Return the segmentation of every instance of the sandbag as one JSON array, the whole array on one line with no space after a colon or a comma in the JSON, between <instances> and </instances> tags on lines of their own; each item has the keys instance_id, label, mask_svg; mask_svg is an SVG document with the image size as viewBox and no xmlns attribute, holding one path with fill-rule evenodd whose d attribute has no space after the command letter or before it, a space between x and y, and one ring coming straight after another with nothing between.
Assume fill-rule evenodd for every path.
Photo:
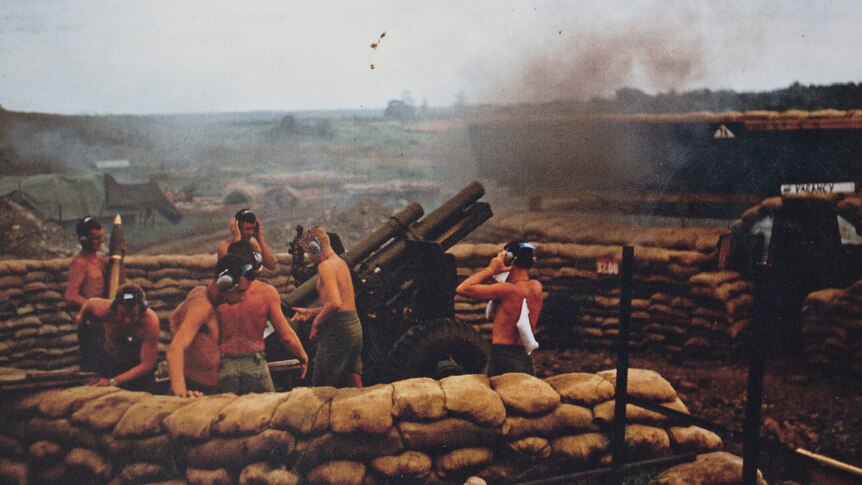
<instances>
[{"instance_id":1,"label":"sandbag","mask_svg":"<svg viewBox=\"0 0 862 485\"><path fill-rule=\"evenodd\" d=\"M393 427L384 435L371 435L359 432L347 434L339 433L329 433L296 443L296 448L298 455L294 468L302 472L307 471L325 461L334 459L339 460L359 460L363 461L384 455L392 455L401 452L405 446L397 429Z\"/></svg>"},{"instance_id":2,"label":"sandbag","mask_svg":"<svg viewBox=\"0 0 862 485\"><path fill-rule=\"evenodd\" d=\"M161 434L165 431L162 422L167 416L190 403L189 399L172 396L151 396L130 406L116 425L113 432L118 438L134 438L147 437Z\"/></svg>"},{"instance_id":3,"label":"sandbag","mask_svg":"<svg viewBox=\"0 0 862 485\"><path fill-rule=\"evenodd\" d=\"M373 434L385 434L393 425L392 408L392 398L393 386L388 384L380 384L371 387L362 389L350 388L339 389L333 398L331 408L330 424L332 431L339 433L350 433L356 431L360 431Z\"/></svg>"},{"instance_id":4,"label":"sandbag","mask_svg":"<svg viewBox=\"0 0 862 485\"><path fill-rule=\"evenodd\" d=\"M539 459L545 459L549 457L551 453L551 447L550 443L546 438L532 436L508 442L505 444L506 449L518 455Z\"/></svg>"},{"instance_id":5,"label":"sandbag","mask_svg":"<svg viewBox=\"0 0 862 485\"><path fill-rule=\"evenodd\" d=\"M694 462L677 465L664 471L652 482L656 485L733 485L742 483L742 459L726 452L715 452L698 455ZM757 485L767 485L763 478L761 473L758 469L757 476Z\"/></svg>"},{"instance_id":6,"label":"sandbag","mask_svg":"<svg viewBox=\"0 0 862 485\"><path fill-rule=\"evenodd\" d=\"M690 451L694 451L699 453L711 451L716 451L722 448L722 439L716 434L706 429L695 426L689 426L685 427L673 426L668 429L668 434L672 445Z\"/></svg>"},{"instance_id":7,"label":"sandbag","mask_svg":"<svg viewBox=\"0 0 862 485\"><path fill-rule=\"evenodd\" d=\"M371 463L372 468L386 477L403 479L418 478L426 478L430 474L432 462L430 457L424 453L416 451L409 451L396 455L381 456L372 460Z\"/></svg>"},{"instance_id":8,"label":"sandbag","mask_svg":"<svg viewBox=\"0 0 862 485\"><path fill-rule=\"evenodd\" d=\"M669 402L676 399L676 393L671 384L655 371L647 369L640 369L630 368L628 371L628 380L627 391L629 395L656 402ZM616 369L599 372L597 375L605 378L615 385L616 381Z\"/></svg>"},{"instance_id":9,"label":"sandbag","mask_svg":"<svg viewBox=\"0 0 862 485\"><path fill-rule=\"evenodd\" d=\"M502 434L500 429L480 426L469 420L451 417L432 422L425 423L404 421L398 422L397 427L405 443L412 448L417 449L457 448L486 445L493 446L494 443Z\"/></svg>"},{"instance_id":10,"label":"sandbag","mask_svg":"<svg viewBox=\"0 0 862 485\"><path fill-rule=\"evenodd\" d=\"M509 438L518 438L526 436L542 436L549 437L576 432L597 431L598 427L593 421L593 414L591 410L581 406L570 404L562 404L551 412L542 416L534 417L508 416L503 425L503 435Z\"/></svg>"},{"instance_id":11,"label":"sandbag","mask_svg":"<svg viewBox=\"0 0 862 485\"><path fill-rule=\"evenodd\" d=\"M111 431L130 407L137 402L152 396L148 393L123 391L107 387L102 389L112 389L117 392L110 392L95 399L90 400L80 407L69 419L74 423L81 424L98 431Z\"/></svg>"},{"instance_id":12,"label":"sandbag","mask_svg":"<svg viewBox=\"0 0 862 485\"><path fill-rule=\"evenodd\" d=\"M609 446L609 439L604 434L596 433L585 433L581 434L560 437L552 440L551 445L552 451L554 455L563 456L579 462L589 462L606 452Z\"/></svg>"},{"instance_id":13,"label":"sandbag","mask_svg":"<svg viewBox=\"0 0 862 485\"><path fill-rule=\"evenodd\" d=\"M237 397L233 394L219 394L221 395L206 396L192 400L189 404L175 411L163 420L163 425L172 437L180 439L203 440L210 438L212 425L224 407Z\"/></svg>"},{"instance_id":14,"label":"sandbag","mask_svg":"<svg viewBox=\"0 0 862 485\"><path fill-rule=\"evenodd\" d=\"M186 475L189 485L232 485L234 482L232 475L227 469L206 469L186 468Z\"/></svg>"},{"instance_id":15,"label":"sandbag","mask_svg":"<svg viewBox=\"0 0 862 485\"><path fill-rule=\"evenodd\" d=\"M340 460L325 463L313 469L306 477L308 482L312 484L329 485L362 485L365 478L366 469L365 464L360 462Z\"/></svg>"},{"instance_id":16,"label":"sandbag","mask_svg":"<svg viewBox=\"0 0 862 485\"><path fill-rule=\"evenodd\" d=\"M289 398L287 393L252 393L237 397L220 410L212 427L213 433L217 435L230 436L256 434L268 427L277 407Z\"/></svg>"},{"instance_id":17,"label":"sandbag","mask_svg":"<svg viewBox=\"0 0 862 485\"><path fill-rule=\"evenodd\" d=\"M49 441L41 440L31 444L28 450L32 460L43 464L55 464L63 461L65 455L65 451L59 444Z\"/></svg>"},{"instance_id":18,"label":"sandbag","mask_svg":"<svg viewBox=\"0 0 862 485\"><path fill-rule=\"evenodd\" d=\"M0 456L17 457L23 456L25 452L24 444L20 441L9 436L4 435L0 435Z\"/></svg>"},{"instance_id":19,"label":"sandbag","mask_svg":"<svg viewBox=\"0 0 862 485\"><path fill-rule=\"evenodd\" d=\"M274 429L268 429L256 435L237 437L221 437L213 438L203 443L189 446L187 456L189 465L196 468L207 469L223 468L238 469L251 463L267 460L272 457L284 457L293 451L295 447L294 437L288 432Z\"/></svg>"},{"instance_id":20,"label":"sandbag","mask_svg":"<svg viewBox=\"0 0 862 485\"><path fill-rule=\"evenodd\" d=\"M51 418L59 418L68 416L76 411L87 402L91 400L110 393L122 392L126 392L114 387L80 386L53 392L45 395L39 405L39 411L45 416Z\"/></svg>"},{"instance_id":21,"label":"sandbag","mask_svg":"<svg viewBox=\"0 0 862 485\"><path fill-rule=\"evenodd\" d=\"M159 435L149 438L129 440L127 439L117 439L111 434L107 434L102 437L103 448L112 456L115 461L120 461L125 462L134 461L160 463L169 463L173 460L175 455L180 452L175 443L171 442L167 435Z\"/></svg>"},{"instance_id":22,"label":"sandbag","mask_svg":"<svg viewBox=\"0 0 862 485\"><path fill-rule=\"evenodd\" d=\"M510 415L512 413L527 416L534 416L550 412L560 404L560 395L546 382L536 377L522 373L508 373L490 378L490 383L495 392L499 395Z\"/></svg>"},{"instance_id":23,"label":"sandbag","mask_svg":"<svg viewBox=\"0 0 862 485\"><path fill-rule=\"evenodd\" d=\"M451 413L465 416L480 424L498 426L504 421L506 414L505 407L500 396L490 388L490 383L487 376L477 374L446 377L441 380L440 384L444 394L446 409Z\"/></svg>"},{"instance_id":24,"label":"sandbag","mask_svg":"<svg viewBox=\"0 0 862 485\"><path fill-rule=\"evenodd\" d=\"M438 419L446 415L444 393L438 381L425 377L419 377L396 382L392 384L393 390L392 399L393 403L392 414L397 418L417 421Z\"/></svg>"},{"instance_id":25,"label":"sandbag","mask_svg":"<svg viewBox=\"0 0 862 485\"><path fill-rule=\"evenodd\" d=\"M298 485L300 476L282 466L276 468L265 462L258 462L245 467L240 474L239 479L240 485Z\"/></svg>"},{"instance_id":26,"label":"sandbag","mask_svg":"<svg viewBox=\"0 0 862 485\"><path fill-rule=\"evenodd\" d=\"M669 418L664 415L635 405L630 403L626 403L626 421L633 423L659 423L667 421ZM596 421L600 422L609 423L613 420L615 412L615 399L594 406L593 413ZM677 398L671 402L659 403L660 406L689 415L688 409L680 399Z\"/></svg>"},{"instance_id":27,"label":"sandbag","mask_svg":"<svg viewBox=\"0 0 862 485\"><path fill-rule=\"evenodd\" d=\"M637 454L644 456L654 456L666 453L670 447L670 440L666 431L660 428L639 424L626 425L625 434L625 440L630 450Z\"/></svg>"},{"instance_id":28,"label":"sandbag","mask_svg":"<svg viewBox=\"0 0 862 485\"><path fill-rule=\"evenodd\" d=\"M459 474L474 470L491 462L493 458L493 454L490 449L483 447L472 447L459 449L440 455L435 461L435 471L442 477L447 477L455 474Z\"/></svg>"},{"instance_id":29,"label":"sandbag","mask_svg":"<svg viewBox=\"0 0 862 485\"><path fill-rule=\"evenodd\" d=\"M299 434L321 434L329 431L331 408L331 401L336 393L336 387L302 387L293 389L289 394L288 400L279 406L272 417L271 426L280 429L286 429Z\"/></svg>"},{"instance_id":30,"label":"sandbag","mask_svg":"<svg viewBox=\"0 0 862 485\"><path fill-rule=\"evenodd\" d=\"M66 456L64 460L64 464L68 470L73 470L72 474L77 476L79 473L98 482L106 483L111 476L112 468L111 462L101 454L93 450L81 448L73 448Z\"/></svg>"},{"instance_id":31,"label":"sandbag","mask_svg":"<svg viewBox=\"0 0 862 485\"><path fill-rule=\"evenodd\" d=\"M124 483L145 483L166 480L172 476L171 471L162 465L153 463L141 462L136 462L125 465L119 474L120 480Z\"/></svg>"},{"instance_id":32,"label":"sandbag","mask_svg":"<svg viewBox=\"0 0 862 485\"><path fill-rule=\"evenodd\" d=\"M615 387L611 382L604 378L595 374L583 373L569 373L550 377L545 380L550 386L554 388L561 397L563 402L582 404L590 406L613 398L615 391Z\"/></svg>"},{"instance_id":33,"label":"sandbag","mask_svg":"<svg viewBox=\"0 0 862 485\"><path fill-rule=\"evenodd\" d=\"M8 459L0 456L0 483L21 484L26 484L29 482L28 477L28 466L26 462Z\"/></svg>"}]
</instances>

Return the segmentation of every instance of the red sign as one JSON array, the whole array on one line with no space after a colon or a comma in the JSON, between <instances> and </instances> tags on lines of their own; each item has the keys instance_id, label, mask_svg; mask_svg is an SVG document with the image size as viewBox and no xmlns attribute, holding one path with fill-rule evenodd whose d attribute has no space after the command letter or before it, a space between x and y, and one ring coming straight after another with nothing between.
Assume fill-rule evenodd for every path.
<instances>
[{"instance_id":1,"label":"red sign","mask_svg":"<svg viewBox=\"0 0 862 485\"><path fill-rule=\"evenodd\" d=\"M619 261L611 258L596 258L596 271L598 274L615 275L619 275Z\"/></svg>"}]
</instances>

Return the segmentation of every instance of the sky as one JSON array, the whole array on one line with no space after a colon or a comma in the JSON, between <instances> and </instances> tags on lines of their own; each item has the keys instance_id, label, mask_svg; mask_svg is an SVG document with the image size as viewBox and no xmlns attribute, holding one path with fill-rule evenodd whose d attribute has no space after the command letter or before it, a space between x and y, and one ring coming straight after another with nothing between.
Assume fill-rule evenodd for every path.
<instances>
[{"instance_id":1,"label":"sky","mask_svg":"<svg viewBox=\"0 0 862 485\"><path fill-rule=\"evenodd\" d=\"M862 81L862 1L582 0L361 1L219 0L1 0L0 5L0 103L6 110L74 114L143 114L384 108L389 100L409 97L416 105L452 106L459 97L469 104L585 100L596 96L609 97L620 87L634 87L650 93L706 88L756 91L783 88L795 82L812 85Z\"/></svg>"}]
</instances>

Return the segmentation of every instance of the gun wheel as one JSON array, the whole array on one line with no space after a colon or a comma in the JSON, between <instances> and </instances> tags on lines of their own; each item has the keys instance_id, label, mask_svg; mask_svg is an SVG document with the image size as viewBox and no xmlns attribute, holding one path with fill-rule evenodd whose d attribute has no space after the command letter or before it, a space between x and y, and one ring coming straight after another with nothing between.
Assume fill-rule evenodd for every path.
<instances>
[{"instance_id":1,"label":"gun wheel","mask_svg":"<svg viewBox=\"0 0 862 485\"><path fill-rule=\"evenodd\" d=\"M450 319L435 319L412 327L399 338L390 351L390 360L395 368L395 373L403 378L424 376L439 379L449 375L483 373L487 364L488 354L487 343L470 325Z\"/></svg>"}]
</instances>

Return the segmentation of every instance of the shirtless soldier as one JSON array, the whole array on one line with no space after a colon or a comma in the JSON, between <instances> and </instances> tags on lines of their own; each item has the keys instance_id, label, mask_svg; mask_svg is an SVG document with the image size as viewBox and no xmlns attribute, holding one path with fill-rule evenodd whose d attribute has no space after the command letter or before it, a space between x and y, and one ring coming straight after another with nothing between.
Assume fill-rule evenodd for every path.
<instances>
[{"instance_id":1,"label":"shirtless soldier","mask_svg":"<svg viewBox=\"0 0 862 485\"><path fill-rule=\"evenodd\" d=\"M280 297L275 287L255 279L256 273L252 264L236 255L228 254L218 260L216 284L223 295L223 302L215 309L220 325L220 340L221 362L219 384L219 391L241 394L256 392L274 391L274 387L264 355L264 331L267 321L271 322L286 349L301 362L301 379L307 373L308 357L295 333L282 312Z\"/></svg>"},{"instance_id":2,"label":"shirtless soldier","mask_svg":"<svg viewBox=\"0 0 862 485\"><path fill-rule=\"evenodd\" d=\"M228 254L228 247L233 243L237 241L248 241L251 245L255 253L259 254L261 261L258 263L270 270L274 270L277 265L277 260L268 243L265 238L261 222L251 210L247 209L242 209L236 213L230 224L231 238L219 243L217 249L217 256L220 258Z\"/></svg>"},{"instance_id":3,"label":"shirtless soldier","mask_svg":"<svg viewBox=\"0 0 862 485\"><path fill-rule=\"evenodd\" d=\"M216 285L218 273L208 285L193 288L182 303L174 310L169 319L172 340L167 350L167 360L172 392L175 396L186 397L200 397L206 394L216 393L219 380L220 357L219 344L219 325L215 309L222 300L222 293Z\"/></svg>"},{"instance_id":4,"label":"shirtless soldier","mask_svg":"<svg viewBox=\"0 0 862 485\"><path fill-rule=\"evenodd\" d=\"M505 246L504 250L492 259L487 267L472 275L462 282L456 289L457 294L471 299L492 300L497 301L497 310L493 318L492 345L488 368L488 376L511 372L520 372L534 374L533 360L526 352L516 326L522 311L523 301L526 300L531 328L534 332L543 301L542 286L540 282L529 278L528 269L534 265L534 247L527 242L513 241ZM504 282L485 283L489 278L509 270L508 276ZM510 267L506 266L507 252L513 260Z\"/></svg>"},{"instance_id":5,"label":"shirtless soldier","mask_svg":"<svg viewBox=\"0 0 862 485\"><path fill-rule=\"evenodd\" d=\"M107 255L100 251L105 235L103 227L96 218L87 215L76 224L76 233L82 249L72 260L69 271L69 278L64 297L69 312L73 315L77 314L86 300L90 298L107 298L107 270L108 262ZM104 332L100 321L92 321L85 325L80 325L78 329L78 338L80 349L80 367L82 371L97 371L96 357L101 354L104 340ZM125 282L124 268L121 266L120 285Z\"/></svg>"},{"instance_id":6,"label":"shirtless soldier","mask_svg":"<svg viewBox=\"0 0 862 485\"><path fill-rule=\"evenodd\" d=\"M321 227L314 227L303 234L301 241L302 248L317 267L316 289L322 306L313 308L292 308L296 313L293 320L301 322L312 319L310 339L318 342L312 377L312 386L339 386L362 387L361 373L362 369L361 358L363 338L361 323L356 312L354 292L350 271L345 261L338 256L331 247L328 235Z\"/></svg>"},{"instance_id":7,"label":"shirtless soldier","mask_svg":"<svg viewBox=\"0 0 862 485\"><path fill-rule=\"evenodd\" d=\"M87 325L87 316L94 316L103 322L105 337L104 349L100 351L106 355L99 365L100 378L90 384L100 386L118 386L126 389L152 392L154 385L154 373L156 366L159 330L159 319L155 312L148 308L143 289L133 284L128 284L119 288L115 299L92 298L85 301L76 319L79 325Z\"/></svg>"}]
</instances>

